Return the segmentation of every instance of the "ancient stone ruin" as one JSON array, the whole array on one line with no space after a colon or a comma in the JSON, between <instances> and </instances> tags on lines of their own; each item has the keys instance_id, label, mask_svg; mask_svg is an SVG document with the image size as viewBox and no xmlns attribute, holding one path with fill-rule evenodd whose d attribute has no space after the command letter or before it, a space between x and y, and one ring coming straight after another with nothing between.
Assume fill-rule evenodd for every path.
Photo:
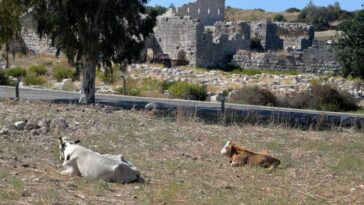
<instances>
[{"instance_id":1,"label":"ancient stone ruin","mask_svg":"<svg viewBox=\"0 0 364 205\"><path fill-rule=\"evenodd\" d=\"M314 42L314 30L312 26L301 23L290 23L266 21L254 22L224 22L225 0L196 0L180 7L171 7L165 14L158 17L154 33L146 42L145 48L141 54L140 61L147 61L161 54L166 55L175 62L194 66L213 67L219 67L230 63L244 68L298 71L312 73L337 73L340 67L335 57L335 53L332 45L326 45L321 42ZM22 18L23 24L21 45L36 54L55 54L55 49L50 47L50 42L47 38L39 39L35 32L35 26L29 13Z\"/></svg>"},{"instance_id":2,"label":"ancient stone ruin","mask_svg":"<svg viewBox=\"0 0 364 205\"><path fill-rule=\"evenodd\" d=\"M147 60L156 56L161 53L166 54L173 60L186 62L192 66L215 67L219 67L230 63L245 68L296 71L303 72L325 74L331 74L338 73L340 66L336 59L335 54L334 45L316 41L314 41L314 31L313 26L302 23L291 23L266 21L252 22L224 22L223 13L225 6L225 0L198 0L191 3L186 4L178 8L172 7L163 15L158 17L157 25L155 28L155 33L147 42L145 51L142 54L141 60ZM253 47L259 44L259 48Z\"/></svg>"}]
</instances>

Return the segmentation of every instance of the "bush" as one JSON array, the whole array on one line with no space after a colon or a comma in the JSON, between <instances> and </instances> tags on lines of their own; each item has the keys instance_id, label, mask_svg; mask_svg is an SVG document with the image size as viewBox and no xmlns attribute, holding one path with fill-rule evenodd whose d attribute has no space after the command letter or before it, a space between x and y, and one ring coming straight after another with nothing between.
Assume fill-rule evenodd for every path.
<instances>
[{"instance_id":1,"label":"bush","mask_svg":"<svg viewBox=\"0 0 364 205\"><path fill-rule=\"evenodd\" d=\"M207 90L205 86L200 86L200 85L187 82L183 82L179 81L178 82L174 82L168 89L170 94L175 97L182 99L194 99L202 101L205 101L207 97Z\"/></svg>"},{"instance_id":2,"label":"bush","mask_svg":"<svg viewBox=\"0 0 364 205\"><path fill-rule=\"evenodd\" d=\"M121 74L120 69L117 65L115 65L110 68L105 67L104 70L101 70L101 68L98 68L97 71L97 77L103 82L108 84L112 84L118 81L121 77L120 78Z\"/></svg>"},{"instance_id":3,"label":"bush","mask_svg":"<svg viewBox=\"0 0 364 205\"><path fill-rule=\"evenodd\" d=\"M33 73L29 74L24 78L24 81L23 79L25 85L44 85L47 81L45 77L43 76L38 76Z\"/></svg>"},{"instance_id":4,"label":"bush","mask_svg":"<svg viewBox=\"0 0 364 205\"><path fill-rule=\"evenodd\" d=\"M0 68L0 85L9 85L10 83L9 78L5 75L5 71L4 73Z\"/></svg>"},{"instance_id":5,"label":"bush","mask_svg":"<svg viewBox=\"0 0 364 205\"><path fill-rule=\"evenodd\" d=\"M72 78L74 75L73 69L71 67L62 65L57 65L53 67L52 74L55 79L59 82L66 78Z\"/></svg>"},{"instance_id":6,"label":"bush","mask_svg":"<svg viewBox=\"0 0 364 205\"><path fill-rule=\"evenodd\" d=\"M279 101L278 103L280 107L294 108L299 109L307 109L309 108L310 98L311 98L308 92L300 92L295 95L282 97L277 100Z\"/></svg>"},{"instance_id":7,"label":"bush","mask_svg":"<svg viewBox=\"0 0 364 205\"><path fill-rule=\"evenodd\" d=\"M26 75L26 70L24 68L18 67L14 67L16 68L11 68L7 70L6 69L6 74L7 76L11 76L16 78L21 77L25 77Z\"/></svg>"},{"instance_id":8,"label":"bush","mask_svg":"<svg viewBox=\"0 0 364 205\"><path fill-rule=\"evenodd\" d=\"M277 14L273 16L273 21L279 22L283 22L286 21L286 20L282 14Z\"/></svg>"},{"instance_id":9,"label":"bush","mask_svg":"<svg viewBox=\"0 0 364 205\"><path fill-rule=\"evenodd\" d=\"M134 96L140 96L141 90L138 88L128 88L127 91L127 95Z\"/></svg>"},{"instance_id":10,"label":"bush","mask_svg":"<svg viewBox=\"0 0 364 205\"><path fill-rule=\"evenodd\" d=\"M334 87L330 85L322 85L318 83L312 83L311 91L307 91L301 92L293 96L281 98L279 102L279 106L283 107L287 107L301 109L312 109L324 111L332 111L336 112L341 111L350 111L359 109L357 102L355 98L347 92L339 90Z\"/></svg>"},{"instance_id":11,"label":"bush","mask_svg":"<svg viewBox=\"0 0 364 205\"><path fill-rule=\"evenodd\" d=\"M232 96L230 97L229 102L235 103L246 104L258 105L269 106L275 106L279 103L277 103L277 99L274 94L270 91L266 89L262 89L257 86L247 86L242 88L236 93Z\"/></svg>"},{"instance_id":12,"label":"bush","mask_svg":"<svg viewBox=\"0 0 364 205\"><path fill-rule=\"evenodd\" d=\"M310 103L310 108L318 110L335 111L346 111L357 110L358 106L356 100L353 96L346 92L337 89L329 85L323 85L316 83L312 85Z\"/></svg>"},{"instance_id":13,"label":"bush","mask_svg":"<svg viewBox=\"0 0 364 205\"><path fill-rule=\"evenodd\" d=\"M164 92L164 90L170 90L168 89L172 86L170 85L173 85L173 82L169 81L163 81L161 84L161 91Z\"/></svg>"},{"instance_id":14,"label":"bush","mask_svg":"<svg viewBox=\"0 0 364 205\"><path fill-rule=\"evenodd\" d=\"M29 71L30 73L34 73L37 76L41 76L47 74L48 70L44 66L40 65L34 65L30 67L29 66Z\"/></svg>"}]
</instances>

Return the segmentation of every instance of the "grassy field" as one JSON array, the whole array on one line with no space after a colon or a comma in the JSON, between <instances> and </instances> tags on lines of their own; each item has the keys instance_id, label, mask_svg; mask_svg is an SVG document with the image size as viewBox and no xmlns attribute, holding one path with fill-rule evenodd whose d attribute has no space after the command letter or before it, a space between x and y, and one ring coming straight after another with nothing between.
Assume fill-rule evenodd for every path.
<instances>
[{"instance_id":1,"label":"grassy field","mask_svg":"<svg viewBox=\"0 0 364 205\"><path fill-rule=\"evenodd\" d=\"M0 127L8 126L19 120L36 121L40 119L52 119L63 116L71 127L61 132L50 130L49 134L32 136L28 131L18 131L9 135L0 135L0 204L154 204L273 204L364 204L364 135L353 130L316 132L270 126L235 125L225 126L204 123L180 109L174 117L161 117L149 112L133 110L120 110L112 107L94 106L59 105L35 102L24 102L0 101ZM102 153L122 154L140 169L149 182L144 184L128 184L108 183L92 179L60 176L61 166L56 138L60 136L67 136L80 139L83 146ZM218 153L227 140L232 140L256 150L268 149L271 154L281 160L280 168L271 173L261 168L233 168L229 166L229 159L223 157Z\"/></svg>"}]
</instances>

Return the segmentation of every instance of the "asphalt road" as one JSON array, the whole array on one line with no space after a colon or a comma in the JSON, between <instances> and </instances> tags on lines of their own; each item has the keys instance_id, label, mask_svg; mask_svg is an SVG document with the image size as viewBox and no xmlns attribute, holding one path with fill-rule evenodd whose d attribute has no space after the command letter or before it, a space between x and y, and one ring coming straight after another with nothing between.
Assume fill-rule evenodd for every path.
<instances>
[{"instance_id":1,"label":"asphalt road","mask_svg":"<svg viewBox=\"0 0 364 205\"><path fill-rule=\"evenodd\" d=\"M219 110L221 107L221 103L217 103L196 101L184 100L170 99L150 98L129 96L105 94L96 94L96 103L112 105L116 106L123 105L134 105L142 107L151 102L158 104L162 107L189 107L204 108L214 110ZM42 100L56 102L78 102L79 94L80 93L74 92L53 90L32 88L20 88L20 99L37 100ZM241 105L225 103L225 108L235 110L250 110L266 112L277 112L290 113L314 115L340 116L358 118L364 119L364 115L332 112L324 112L309 110L305 110L270 107L263 106ZM0 98L15 98L15 87L4 86L0 86Z\"/></svg>"}]
</instances>

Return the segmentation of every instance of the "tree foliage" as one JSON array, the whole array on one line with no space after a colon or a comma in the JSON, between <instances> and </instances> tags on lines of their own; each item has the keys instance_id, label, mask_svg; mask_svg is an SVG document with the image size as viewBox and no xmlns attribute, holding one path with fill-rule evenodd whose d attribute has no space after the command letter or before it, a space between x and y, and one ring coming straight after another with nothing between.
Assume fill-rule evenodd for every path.
<instances>
[{"instance_id":1,"label":"tree foliage","mask_svg":"<svg viewBox=\"0 0 364 205\"><path fill-rule=\"evenodd\" d=\"M290 13L297 12L301 12L301 10L297 8L293 7L289 8L284 11Z\"/></svg>"},{"instance_id":2,"label":"tree foliage","mask_svg":"<svg viewBox=\"0 0 364 205\"><path fill-rule=\"evenodd\" d=\"M147 6L146 9L147 9L147 13L151 13L153 11L157 13L159 15L160 15L164 14L167 10L167 8L159 5L155 5L157 6Z\"/></svg>"},{"instance_id":3,"label":"tree foliage","mask_svg":"<svg viewBox=\"0 0 364 205\"><path fill-rule=\"evenodd\" d=\"M21 26L20 17L26 10L26 5L24 1L22 0L1 0L0 3L0 49L5 45L6 54L5 56L7 63L7 67L9 67L9 62L8 58L10 46L11 41L19 38L20 36L21 30Z\"/></svg>"},{"instance_id":4,"label":"tree foliage","mask_svg":"<svg viewBox=\"0 0 364 205\"><path fill-rule=\"evenodd\" d=\"M352 13L342 10L339 3L337 2L333 4L335 5L330 5L326 7L322 7L316 6L311 0L301 12L298 17L297 21L306 23L311 24L315 27L315 30L326 30L331 28L330 23L339 20L345 20L352 17Z\"/></svg>"},{"instance_id":5,"label":"tree foliage","mask_svg":"<svg viewBox=\"0 0 364 205\"><path fill-rule=\"evenodd\" d=\"M338 40L337 50L337 54L338 58L341 63L342 67L342 74L345 78L350 75L354 77L359 77L364 79L364 9L358 12L356 16L352 20L347 22L341 26L341 30L343 31Z\"/></svg>"},{"instance_id":6,"label":"tree foliage","mask_svg":"<svg viewBox=\"0 0 364 205\"><path fill-rule=\"evenodd\" d=\"M130 61L139 57L140 51L144 45L144 41L153 30L155 23L156 12L152 11L148 14L144 6L148 0L76 0L34 0L33 4L33 16L37 23L37 32L41 37L46 36L52 40L52 45L65 54L71 63L77 63L82 65L83 69L83 80L81 89L84 93L86 98L86 103L93 103L95 100L95 88L96 64L101 64L110 69L113 63L121 63L126 59Z\"/></svg>"}]
</instances>

